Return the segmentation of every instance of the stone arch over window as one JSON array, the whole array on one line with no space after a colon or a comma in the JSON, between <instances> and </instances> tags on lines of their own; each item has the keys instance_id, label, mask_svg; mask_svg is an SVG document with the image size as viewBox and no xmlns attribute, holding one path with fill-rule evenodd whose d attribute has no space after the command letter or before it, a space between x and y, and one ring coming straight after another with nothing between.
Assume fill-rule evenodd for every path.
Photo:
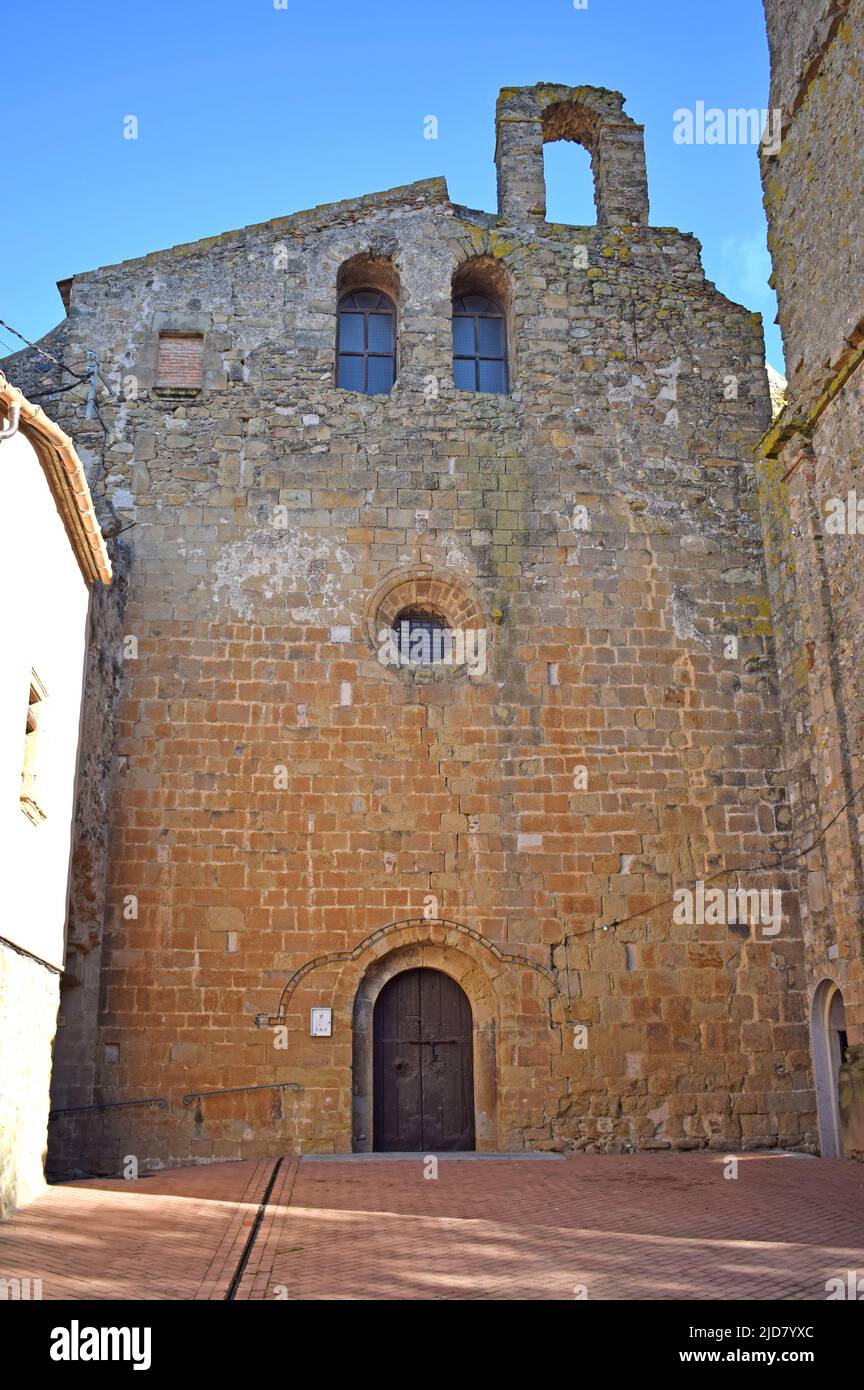
<instances>
[{"instance_id":1,"label":"stone arch over window","mask_svg":"<svg viewBox=\"0 0 864 1390\"><path fill-rule=\"evenodd\" d=\"M491 633L489 621L477 596L465 580L450 573L438 574L429 569L394 572L384 578L366 599L363 615L368 645L384 671L409 683L485 675L491 659ZM408 613L425 614L436 624L447 629L450 635L447 660L435 663L404 664L394 658L400 644L395 635L401 616Z\"/></svg>"},{"instance_id":2,"label":"stone arch over window","mask_svg":"<svg viewBox=\"0 0 864 1390\"><path fill-rule=\"evenodd\" d=\"M624 95L607 89L539 84L534 87L504 88L499 95L496 119L496 158L500 215L515 224L545 219L546 199L543 154L544 143L561 140L574 141L587 149L591 158L598 223L612 225L648 224L648 195L644 148L644 129L623 112Z\"/></svg>"},{"instance_id":3,"label":"stone arch over window","mask_svg":"<svg viewBox=\"0 0 864 1390\"><path fill-rule=\"evenodd\" d=\"M395 382L398 371L398 328L399 276L391 258L370 252L354 255L341 265L337 277L336 384L342 388L368 394L387 394Z\"/></svg>"},{"instance_id":4,"label":"stone arch over window","mask_svg":"<svg viewBox=\"0 0 864 1390\"><path fill-rule=\"evenodd\" d=\"M457 267L452 280L453 352L453 375L455 385L461 389L505 395L510 389L513 362L512 289L509 274L500 261L491 256L483 255L469 258Z\"/></svg>"}]
</instances>

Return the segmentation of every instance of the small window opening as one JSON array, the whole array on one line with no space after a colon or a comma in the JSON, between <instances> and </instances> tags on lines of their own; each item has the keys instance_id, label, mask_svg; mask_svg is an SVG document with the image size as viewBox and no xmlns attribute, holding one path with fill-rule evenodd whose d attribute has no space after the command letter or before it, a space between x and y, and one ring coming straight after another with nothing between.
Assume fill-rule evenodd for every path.
<instances>
[{"instance_id":1,"label":"small window opening","mask_svg":"<svg viewBox=\"0 0 864 1390\"><path fill-rule=\"evenodd\" d=\"M405 609L398 615L393 625L397 649L401 659L405 664L417 666L431 666L450 663L452 656L452 632L443 618L431 612L418 609Z\"/></svg>"},{"instance_id":2,"label":"small window opening","mask_svg":"<svg viewBox=\"0 0 864 1390\"><path fill-rule=\"evenodd\" d=\"M575 226L594 226L597 222L595 184L590 155L586 148L572 140L561 139L544 144L544 169L547 203L546 222Z\"/></svg>"}]
</instances>

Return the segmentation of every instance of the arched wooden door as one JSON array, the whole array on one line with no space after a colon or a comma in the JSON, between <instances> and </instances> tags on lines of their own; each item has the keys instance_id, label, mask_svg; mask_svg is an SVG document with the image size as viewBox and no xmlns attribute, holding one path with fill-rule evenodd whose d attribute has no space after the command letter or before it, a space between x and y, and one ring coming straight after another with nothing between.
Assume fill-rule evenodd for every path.
<instances>
[{"instance_id":1,"label":"arched wooden door","mask_svg":"<svg viewBox=\"0 0 864 1390\"><path fill-rule=\"evenodd\" d=\"M376 1151L402 1151L425 1152L475 1149L471 1006L464 992L451 977L435 969L411 969L395 976L382 989L375 1004L373 1024L373 1146Z\"/></svg>"}]
</instances>

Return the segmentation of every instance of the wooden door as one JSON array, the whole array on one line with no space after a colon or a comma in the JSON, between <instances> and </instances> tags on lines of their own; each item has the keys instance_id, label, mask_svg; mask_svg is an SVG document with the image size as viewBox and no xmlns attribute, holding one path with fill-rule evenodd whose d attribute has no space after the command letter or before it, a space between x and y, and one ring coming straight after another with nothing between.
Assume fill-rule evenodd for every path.
<instances>
[{"instance_id":1,"label":"wooden door","mask_svg":"<svg viewBox=\"0 0 864 1390\"><path fill-rule=\"evenodd\" d=\"M474 1119L472 1018L469 1000L453 978L432 969L413 969L393 977L382 990L374 1008L373 1138L375 1151L429 1152L474 1149Z\"/></svg>"}]
</instances>

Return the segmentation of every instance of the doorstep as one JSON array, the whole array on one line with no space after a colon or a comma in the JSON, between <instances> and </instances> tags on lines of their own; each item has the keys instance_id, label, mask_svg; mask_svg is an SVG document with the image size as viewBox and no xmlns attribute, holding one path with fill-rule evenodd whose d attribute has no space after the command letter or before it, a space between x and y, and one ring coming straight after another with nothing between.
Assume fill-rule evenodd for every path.
<instances>
[{"instance_id":1,"label":"doorstep","mask_svg":"<svg viewBox=\"0 0 864 1390\"><path fill-rule=\"evenodd\" d=\"M508 1152L449 1151L438 1152L433 1150L412 1152L368 1152L347 1154L329 1153L303 1155L299 1162L382 1162L405 1161L422 1162L432 1157L441 1161L563 1161L564 1156L559 1153L535 1151L527 1152Z\"/></svg>"}]
</instances>

